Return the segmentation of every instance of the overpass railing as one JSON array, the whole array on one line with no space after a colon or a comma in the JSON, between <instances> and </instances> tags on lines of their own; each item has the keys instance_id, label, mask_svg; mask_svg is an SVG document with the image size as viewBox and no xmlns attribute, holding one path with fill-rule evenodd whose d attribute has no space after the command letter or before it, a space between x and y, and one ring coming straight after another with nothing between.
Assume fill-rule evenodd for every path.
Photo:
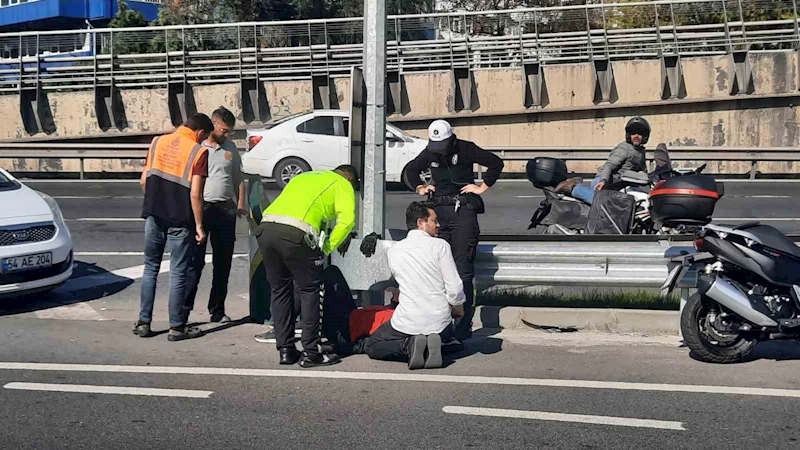
<instances>
[{"instance_id":1,"label":"overpass railing","mask_svg":"<svg viewBox=\"0 0 800 450\"><path fill-rule=\"evenodd\" d=\"M387 71L404 73L419 71L517 67L529 65L677 56L717 55L743 51L796 49L800 40L796 0L663 0L493 11L460 12L389 16L387 27ZM58 90L87 89L110 86L120 88L163 87L173 83L195 84L237 82L243 79L270 80L312 78L316 76L348 76L351 68L362 64L363 18L131 28L9 33L0 35L0 92L15 92L28 89Z\"/></svg>"},{"instance_id":2,"label":"overpass railing","mask_svg":"<svg viewBox=\"0 0 800 450\"><path fill-rule=\"evenodd\" d=\"M85 176L84 167L86 160L110 159L145 160L149 145L140 143L124 144L48 143L0 143L0 159L17 159L21 158L42 159L76 159L80 161L80 176L82 180ZM765 147L755 148L733 147L670 147L669 152L671 161L697 161L701 162L720 161L747 161L751 163L750 178L755 178L758 162L791 162L800 161L800 152L790 147ZM605 161L612 148L606 147L488 147L484 149L491 151L506 161L525 161L538 157L554 157L569 161ZM478 176L482 175L480 167L477 168ZM647 159L652 160L653 155L649 154Z\"/></svg>"}]
</instances>

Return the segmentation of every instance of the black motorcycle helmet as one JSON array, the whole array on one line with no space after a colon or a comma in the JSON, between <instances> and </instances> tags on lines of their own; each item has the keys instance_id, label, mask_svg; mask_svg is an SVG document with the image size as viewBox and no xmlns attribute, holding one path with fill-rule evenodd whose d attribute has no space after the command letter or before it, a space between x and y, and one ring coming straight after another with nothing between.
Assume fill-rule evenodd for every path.
<instances>
[{"instance_id":1,"label":"black motorcycle helmet","mask_svg":"<svg viewBox=\"0 0 800 450\"><path fill-rule=\"evenodd\" d=\"M632 145L631 138L631 134L638 134L642 136L641 146L648 142L651 130L649 123L645 119L641 117L634 117L628 121L625 128L626 138L626 142Z\"/></svg>"}]
</instances>

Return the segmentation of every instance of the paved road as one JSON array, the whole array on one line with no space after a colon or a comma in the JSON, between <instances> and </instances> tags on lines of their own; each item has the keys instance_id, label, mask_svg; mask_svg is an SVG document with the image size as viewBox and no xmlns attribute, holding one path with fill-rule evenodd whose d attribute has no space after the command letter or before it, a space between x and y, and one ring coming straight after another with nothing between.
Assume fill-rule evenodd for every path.
<instances>
[{"instance_id":1,"label":"paved road","mask_svg":"<svg viewBox=\"0 0 800 450\"><path fill-rule=\"evenodd\" d=\"M140 251L143 238L143 227L139 217L141 210L141 193L136 182L28 182L29 185L56 198L75 237L77 248L82 251ZM800 183L788 182L728 182L726 186L726 194L715 209L715 221L737 223L757 219L773 225L787 232L800 232L800 215L796 207L796 198L800 198ZM542 199L540 191L534 188L527 182L510 181L499 183L486 194L487 213L480 217L481 230L487 234L525 234L530 217ZM404 212L409 202L420 199L417 195L393 186L387 194L386 223L388 228L404 228ZM237 244L237 251L246 252L246 241L241 238ZM240 221L239 233L243 236L247 233L246 222ZM273 189L268 193L272 198L279 193Z\"/></svg>"},{"instance_id":2,"label":"paved road","mask_svg":"<svg viewBox=\"0 0 800 450\"><path fill-rule=\"evenodd\" d=\"M794 343L770 343L759 347L754 361L734 366L713 366L693 361L673 336L632 336L596 333L550 334L529 330L479 330L463 352L443 370L409 373L402 364L375 362L361 355L349 358L335 368L307 370L279 368L273 347L253 342L252 336L264 328L245 321L249 308L247 257L234 259L227 310L236 321L229 326L213 328L205 309L211 267L207 266L192 319L209 332L195 341L168 343L164 334L145 340L129 333L138 310L141 272L142 223L137 221L141 200L136 183L30 183L57 198L73 232L78 260L74 278L51 294L0 302L0 442L8 449L99 448L331 448L335 449L480 448L619 448L797 448L800 430L796 419L800 413L800 351ZM720 217L794 218L793 198L800 183L731 183L717 213ZM481 217L484 232L519 231L538 195L527 183L500 183L489 195L490 213ZM415 196L394 190L388 196L388 223L395 228L401 224L404 208ZM162 272L157 296L154 329L166 330L167 274ZM247 253L245 224L241 222L237 253ZM795 221L773 222L790 231Z\"/></svg>"},{"instance_id":3,"label":"paved road","mask_svg":"<svg viewBox=\"0 0 800 450\"><path fill-rule=\"evenodd\" d=\"M800 413L799 354L786 344L763 346L756 361L736 366L714 366L695 362L671 339L607 339L588 333L577 335L551 335L530 331L484 331L448 368L410 373L401 363L376 362L357 355L332 368L306 370L278 367L275 349L250 338L260 328L250 323L220 330L193 341L169 344L163 335L145 340L131 335L126 322L26 318L12 315L0 318L0 338L4 342L0 368L0 436L8 449L152 448L425 449L483 448L616 449L728 448L759 449L797 448L800 431L796 418Z\"/></svg>"}]
</instances>

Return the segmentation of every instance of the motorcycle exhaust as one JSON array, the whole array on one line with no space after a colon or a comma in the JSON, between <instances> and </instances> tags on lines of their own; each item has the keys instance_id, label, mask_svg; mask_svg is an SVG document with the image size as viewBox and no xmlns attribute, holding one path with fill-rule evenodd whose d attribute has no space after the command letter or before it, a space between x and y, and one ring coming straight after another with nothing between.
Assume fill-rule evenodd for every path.
<instances>
[{"instance_id":1,"label":"motorcycle exhaust","mask_svg":"<svg viewBox=\"0 0 800 450\"><path fill-rule=\"evenodd\" d=\"M767 327L778 327L777 323L767 316L754 309L751 304L748 296L734 285L728 278L720 275L709 275L701 274L698 278L698 291L701 295L705 295L738 314L745 319L757 325Z\"/></svg>"}]
</instances>

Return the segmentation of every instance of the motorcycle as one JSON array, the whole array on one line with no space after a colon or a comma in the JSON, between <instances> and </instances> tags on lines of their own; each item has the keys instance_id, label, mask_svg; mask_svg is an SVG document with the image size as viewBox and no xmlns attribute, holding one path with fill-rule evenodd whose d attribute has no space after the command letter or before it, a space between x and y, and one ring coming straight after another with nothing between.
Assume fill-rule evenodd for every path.
<instances>
[{"instance_id":1,"label":"motorcycle","mask_svg":"<svg viewBox=\"0 0 800 450\"><path fill-rule=\"evenodd\" d=\"M793 241L771 226L754 222L737 226L705 225L696 234L695 247L698 253L678 257L674 261L680 263L671 271L663 288L666 294L671 293L678 281L691 270L695 271L697 292L688 299L681 314L680 327L684 341L698 360L711 363L731 363L743 361L753 350L758 341L785 339L800 339L800 248Z\"/></svg>"},{"instance_id":2,"label":"motorcycle","mask_svg":"<svg viewBox=\"0 0 800 450\"><path fill-rule=\"evenodd\" d=\"M713 177L702 174L705 164L694 170L676 171L671 165L667 155L661 159L662 163L651 173L627 171L619 174L620 178L614 189L629 196L633 202L630 208L617 208L625 213L622 217L612 217L607 209L602 211L614 225L613 230L618 234L680 234L693 233L701 226L710 222L716 202L724 195L724 185L716 182ZM555 158L537 158L528 161L527 176L534 186L544 192L545 198L533 215L528 229L535 228L537 232L547 234L588 234L587 222L591 216L591 205L571 196L556 192L555 186L567 178L566 165L563 161ZM595 207L603 209L603 204Z\"/></svg>"}]
</instances>

